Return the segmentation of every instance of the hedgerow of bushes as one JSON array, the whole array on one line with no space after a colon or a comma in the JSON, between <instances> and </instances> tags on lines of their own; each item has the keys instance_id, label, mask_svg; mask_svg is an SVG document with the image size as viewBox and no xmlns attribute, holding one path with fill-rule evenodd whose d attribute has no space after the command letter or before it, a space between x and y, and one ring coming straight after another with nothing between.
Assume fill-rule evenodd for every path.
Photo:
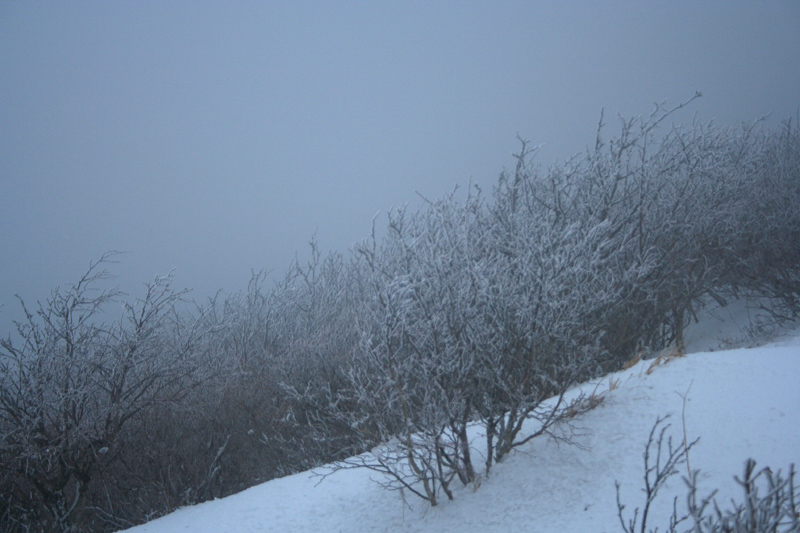
<instances>
[{"instance_id":1,"label":"hedgerow of bushes","mask_svg":"<svg viewBox=\"0 0 800 533\"><path fill-rule=\"evenodd\" d=\"M0 340L0 529L7 531L110 531L131 526L185 505L231 494L253 484L332 461L382 471L388 488L403 489L435 505L443 497L453 498L452 484L472 484L514 448L575 414L578 404L563 401L563 393L574 383L617 369L635 354L672 345L682 350L683 329L703 303L751 293L771 299L775 319L797 318L800 294L800 134L790 122L774 131L757 122L732 129L697 123L684 127L666 125L672 111L658 106L651 115L621 121L619 133L608 139L602 119L593 150L541 169L527 141L489 192L474 186L417 208L392 210L386 224L346 254L321 255L314 244L308 264L295 263L281 280L269 286L265 274L255 274L246 290L189 306L168 277L155 279L136 300L104 287L113 255L103 257L73 286L57 289L41 305L25 307L16 331ZM478 465L465 435L473 422L485 426L487 455ZM520 431L529 419L540 422L534 435ZM126 302L121 317L108 317L119 301Z\"/></svg>"}]
</instances>

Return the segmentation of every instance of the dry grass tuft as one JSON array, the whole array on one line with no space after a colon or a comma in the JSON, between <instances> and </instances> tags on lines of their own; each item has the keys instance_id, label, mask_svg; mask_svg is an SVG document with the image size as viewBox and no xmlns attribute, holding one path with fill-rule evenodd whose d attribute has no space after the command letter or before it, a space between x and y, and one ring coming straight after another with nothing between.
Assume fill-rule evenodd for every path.
<instances>
[{"instance_id":1,"label":"dry grass tuft","mask_svg":"<svg viewBox=\"0 0 800 533\"><path fill-rule=\"evenodd\" d=\"M645 373L649 375L658 367L663 366L667 364L674 359L685 356L684 350L680 349L676 346L671 346L661 351L649 366Z\"/></svg>"},{"instance_id":2,"label":"dry grass tuft","mask_svg":"<svg viewBox=\"0 0 800 533\"><path fill-rule=\"evenodd\" d=\"M604 394L598 394L592 393L591 395L579 397L575 400L564 410L563 414L566 419L571 419L576 417L593 409L599 405L604 401Z\"/></svg>"},{"instance_id":3,"label":"dry grass tuft","mask_svg":"<svg viewBox=\"0 0 800 533\"><path fill-rule=\"evenodd\" d=\"M627 370L631 368L637 364L641 361L641 354L637 354L631 359L622 365L622 370Z\"/></svg>"}]
</instances>

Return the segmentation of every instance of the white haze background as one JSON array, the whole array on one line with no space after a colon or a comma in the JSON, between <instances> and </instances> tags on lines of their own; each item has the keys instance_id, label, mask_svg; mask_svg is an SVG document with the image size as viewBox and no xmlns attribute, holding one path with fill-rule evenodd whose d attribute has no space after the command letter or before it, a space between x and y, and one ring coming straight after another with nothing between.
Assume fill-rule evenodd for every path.
<instances>
[{"instance_id":1,"label":"white haze background","mask_svg":"<svg viewBox=\"0 0 800 533\"><path fill-rule=\"evenodd\" d=\"M517 147L516 134L544 146L538 159L542 164L565 158L592 143L601 107L613 127L616 112L628 116L649 112L654 101L680 102L700 90L705 96L672 120L686 123L694 118L730 126L769 114L771 123L796 116L800 97L800 7L797 2L627 2L603 2L78 2L3 2L0 9L0 333L6 334L20 313L14 293L30 302L46 297L52 287L72 281L107 250L129 251L113 270L122 289L137 295L143 282L175 269L176 285L192 288L194 298L243 289L253 268L281 276L296 253L305 258L309 238L315 233L322 249L344 250L367 235L374 215L393 206L418 201L415 192L434 199L471 180L488 190Z\"/></svg>"}]
</instances>

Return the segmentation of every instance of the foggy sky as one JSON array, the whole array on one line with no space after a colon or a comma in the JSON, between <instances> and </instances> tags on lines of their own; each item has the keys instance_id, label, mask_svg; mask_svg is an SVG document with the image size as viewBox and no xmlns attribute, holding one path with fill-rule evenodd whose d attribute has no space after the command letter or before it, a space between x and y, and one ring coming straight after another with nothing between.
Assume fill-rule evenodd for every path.
<instances>
[{"instance_id":1,"label":"foggy sky","mask_svg":"<svg viewBox=\"0 0 800 533\"><path fill-rule=\"evenodd\" d=\"M700 90L705 96L672 121L711 120L730 126L771 113L770 126L796 116L800 100L800 2L713 1L627 2L605 0L593 2L4 2L0 7L0 306L0 336L19 313L15 292L31 302L46 297L54 286L74 281L106 250L128 251L112 271L126 292L140 293L141 283L174 269L177 284L202 299L218 290L243 290L251 269L268 269L279 277L315 232L322 249L345 250L368 235L375 214L416 200L415 191L434 199L471 180L489 190L503 166L512 167L517 134L544 147L537 160L545 166L591 145L602 107L612 132L616 113L628 116L650 112L655 101L681 102Z\"/></svg>"}]
</instances>

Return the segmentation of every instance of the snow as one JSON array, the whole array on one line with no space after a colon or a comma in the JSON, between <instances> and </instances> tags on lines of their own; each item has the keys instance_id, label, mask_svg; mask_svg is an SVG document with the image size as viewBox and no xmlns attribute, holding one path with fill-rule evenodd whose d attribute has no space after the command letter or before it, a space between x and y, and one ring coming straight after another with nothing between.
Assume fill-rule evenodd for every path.
<instances>
[{"instance_id":1,"label":"snow","mask_svg":"<svg viewBox=\"0 0 800 533\"><path fill-rule=\"evenodd\" d=\"M719 488L717 498L724 508L732 497L741 498L732 476L741 476L745 459L753 457L759 465L786 472L791 463L800 464L800 330L773 332L769 343L753 348L720 349L735 344L756 345L743 328L754 316L746 304L736 303L722 310L704 314L700 323L687 329L687 356L670 359L648 372L654 361L645 359L629 369L586 384L571 392L601 393L604 399L596 408L575 420L574 446L544 436L533 440L499 463L477 488L472 486L455 489L455 501L443 501L434 508L408 494L406 506L399 492L383 490L374 480L379 475L363 469L331 471L323 468L270 481L227 498L185 508L128 531L135 533L289 531L582 531L605 532L620 531L614 482L619 480L626 516L644 504L642 454L655 418L670 414L668 434L677 442L682 441L684 420L689 441L701 438L689 455L691 469L700 469L700 496ZM675 494L684 501L685 487L680 475L671 478L651 511L650 526L664 529ZM480 453L480 427L472 432L476 453Z\"/></svg>"},{"instance_id":2,"label":"snow","mask_svg":"<svg viewBox=\"0 0 800 533\"><path fill-rule=\"evenodd\" d=\"M760 298L741 298L724 307L712 303L698 313L697 321L687 326L684 334L687 353L757 346L766 342L794 336L790 326L778 327L771 325L773 322L765 308L773 307L768 299Z\"/></svg>"}]
</instances>

